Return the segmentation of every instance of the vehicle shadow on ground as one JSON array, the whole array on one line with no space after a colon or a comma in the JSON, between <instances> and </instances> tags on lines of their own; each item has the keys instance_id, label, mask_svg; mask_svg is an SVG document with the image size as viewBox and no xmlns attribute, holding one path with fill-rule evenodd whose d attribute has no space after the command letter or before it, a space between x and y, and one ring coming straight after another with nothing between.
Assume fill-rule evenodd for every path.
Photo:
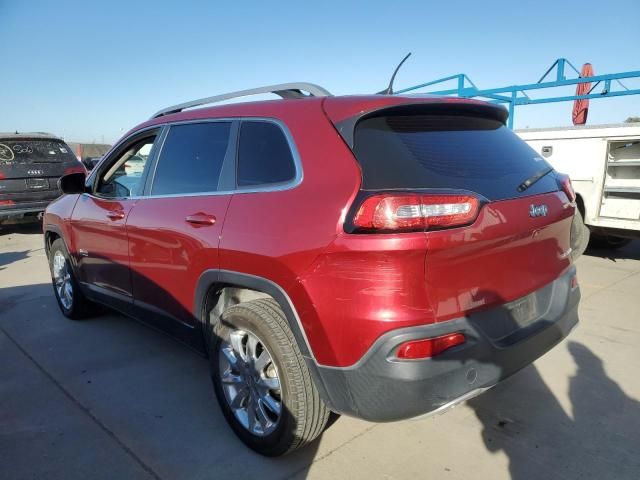
<instances>
[{"instance_id":1,"label":"vehicle shadow on ground","mask_svg":"<svg viewBox=\"0 0 640 480\"><path fill-rule=\"evenodd\" d=\"M4 333L31 355L33 359L74 401L102 423L138 459L145 469L160 478L284 478L305 473L317 454L319 440L306 447L283 458L265 458L251 451L238 440L226 423L215 398L209 375L208 360L166 335L115 313L105 313L85 321L71 321L60 315L49 283L0 289L0 334ZM64 431L65 419L49 418L43 426L41 412L33 417L19 410L1 413L11 419L17 430L4 432L0 437L0 458L12 458L12 471L19 477L20 472L26 477L86 478L86 467L91 466L93 478L109 478L109 466L104 464L100 452L83 449L71 433L59 438L57 431ZM48 457L57 460L43 463L30 455L41 442ZM29 404L28 398L10 404L18 405ZM54 443L47 435L56 431Z\"/></svg>"},{"instance_id":2,"label":"vehicle shadow on ground","mask_svg":"<svg viewBox=\"0 0 640 480\"><path fill-rule=\"evenodd\" d=\"M585 346L575 341L568 341L567 347L577 367L575 374L569 379L570 412L566 411L542 378L535 366L530 366L488 392L467 402L483 425L482 438L487 449L492 452L503 452L508 458L510 475L513 480L594 478L637 479L640 465L637 447L640 443L640 402L629 397L605 372L602 361Z\"/></svg>"},{"instance_id":3,"label":"vehicle shadow on ground","mask_svg":"<svg viewBox=\"0 0 640 480\"><path fill-rule=\"evenodd\" d=\"M611 249L594 247L590 244L584 254L588 256L597 257L610 260L614 262L620 259L640 260L640 240L635 240L625 246L617 249Z\"/></svg>"},{"instance_id":4,"label":"vehicle shadow on ground","mask_svg":"<svg viewBox=\"0 0 640 480\"><path fill-rule=\"evenodd\" d=\"M13 263L24 259L28 257L30 250L22 250L24 251L6 252L0 252L0 271L5 269L9 265Z\"/></svg>"},{"instance_id":5,"label":"vehicle shadow on ground","mask_svg":"<svg viewBox=\"0 0 640 480\"><path fill-rule=\"evenodd\" d=\"M72 400L67 408L79 408L100 421L95 430L105 429L131 452L144 469L159 478L302 478L308 475L310 465L320 456L318 441L284 458L265 458L246 448L230 430L217 404L209 377L208 362L199 355L167 336L117 314L107 313L85 321L69 321L59 313L49 283L0 289L0 330L21 346ZM508 457L510 474L513 480L584 478L636 478L640 467L637 451L640 440L640 404L628 396L607 375L601 360L582 344L570 341L556 348L567 346L577 368L568 382L570 407L563 406L534 367L530 366L491 390L467 403L482 423L482 440L489 451L503 453ZM87 478L87 468L91 478L110 478L111 466L100 450L84 449L72 431L67 431L64 416L47 415L44 424L41 410L27 408L31 398L9 399L14 410L0 412L11 420L11 429L0 434L0 458L12 458L11 471L17 477ZM32 451L44 451L52 461L34 458ZM5 402L13 393L4 389Z\"/></svg>"},{"instance_id":6,"label":"vehicle shadow on ground","mask_svg":"<svg viewBox=\"0 0 640 480\"><path fill-rule=\"evenodd\" d=\"M15 234L20 235L28 235L42 232L42 223L38 221L33 221L24 223L11 225L0 225L0 236ZM13 263L27 258L33 250L29 250L19 249L20 250L5 252L0 252L0 271L4 270Z\"/></svg>"}]
</instances>

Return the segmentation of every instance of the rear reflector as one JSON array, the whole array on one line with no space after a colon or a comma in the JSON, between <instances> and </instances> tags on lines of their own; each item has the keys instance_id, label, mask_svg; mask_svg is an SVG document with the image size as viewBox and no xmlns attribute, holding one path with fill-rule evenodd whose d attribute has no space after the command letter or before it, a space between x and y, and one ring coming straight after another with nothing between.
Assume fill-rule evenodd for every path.
<instances>
[{"instance_id":1,"label":"rear reflector","mask_svg":"<svg viewBox=\"0 0 640 480\"><path fill-rule=\"evenodd\" d=\"M358 209L353 221L355 227L360 230L373 231L418 231L433 228L445 228L466 225L472 223L478 215L480 202L477 198L469 195L426 195L404 194L379 194L367 198Z\"/></svg>"},{"instance_id":2,"label":"rear reflector","mask_svg":"<svg viewBox=\"0 0 640 480\"><path fill-rule=\"evenodd\" d=\"M402 344L398 348L396 355L397 359L421 359L435 356L454 346L459 345L465 342L465 336L461 333L454 333L433 338L410 341Z\"/></svg>"},{"instance_id":3,"label":"rear reflector","mask_svg":"<svg viewBox=\"0 0 640 480\"><path fill-rule=\"evenodd\" d=\"M574 190L569 176L565 174L558 174L557 177L559 185L561 189L567 196L570 202L574 203L576 199L576 195Z\"/></svg>"},{"instance_id":4,"label":"rear reflector","mask_svg":"<svg viewBox=\"0 0 640 480\"><path fill-rule=\"evenodd\" d=\"M0 206L5 206L14 205L14 201L10 200L0 200Z\"/></svg>"}]
</instances>

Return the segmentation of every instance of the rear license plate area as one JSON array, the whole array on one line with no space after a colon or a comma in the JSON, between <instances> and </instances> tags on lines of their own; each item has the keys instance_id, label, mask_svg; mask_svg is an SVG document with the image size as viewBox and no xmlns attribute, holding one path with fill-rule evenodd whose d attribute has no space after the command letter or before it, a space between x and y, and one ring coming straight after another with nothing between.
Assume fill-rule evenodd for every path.
<instances>
[{"instance_id":1,"label":"rear license plate area","mask_svg":"<svg viewBox=\"0 0 640 480\"><path fill-rule=\"evenodd\" d=\"M508 304L506 306L513 320L514 324L517 328L523 328L531 324L538 316L535 294L531 294Z\"/></svg>"},{"instance_id":2,"label":"rear license plate area","mask_svg":"<svg viewBox=\"0 0 640 480\"><path fill-rule=\"evenodd\" d=\"M534 326L540 317L540 312L545 310L544 305L539 305L540 298L537 291L526 296L511 302L491 307L486 310L473 313L469 316L469 320L480 330L490 338L496 345L503 346L507 346L515 341L525 333L535 328Z\"/></svg>"},{"instance_id":3,"label":"rear license plate area","mask_svg":"<svg viewBox=\"0 0 640 480\"><path fill-rule=\"evenodd\" d=\"M48 179L38 178L27 178L26 181L27 187L30 189L36 190L47 189L49 188L49 184Z\"/></svg>"}]
</instances>

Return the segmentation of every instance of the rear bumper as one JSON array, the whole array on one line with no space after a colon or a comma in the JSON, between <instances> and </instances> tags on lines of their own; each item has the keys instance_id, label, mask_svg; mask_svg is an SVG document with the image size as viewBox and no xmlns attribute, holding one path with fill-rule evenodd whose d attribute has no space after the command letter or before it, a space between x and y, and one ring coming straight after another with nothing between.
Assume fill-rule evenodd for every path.
<instances>
[{"instance_id":1,"label":"rear bumper","mask_svg":"<svg viewBox=\"0 0 640 480\"><path fill-rule=\"evenodd\" d=\"M580 293L578 288L571 289L571 278L576 274L573 266L564 275L535 293L539 305L545 305L535 320L523 327L517 327L508 309L502 306L460 318L436 324L407 328L389 332L378 339L364 357L353 366L345 368L316 367L320 388L330 408L338 412L376 422L393 421L439 412L480 393L533 362L566 337L578 321L577 311ZM423 360L401 361L394 358L394 353L400 344L409 340L440 336L455 332L464 332L466 342L433 358Z\"/></svg>"},{"instance_id":2,"label":"rear bumper","mask_svg":"<svg viewBox=\"0 0 640 480\"><path fill-rule=\"evenodd\" d=\"M0 220L4 220L31 214L35 214L43 212L52 200L47 200L45 201L33 202L17 203L8 207L0 207Z\"/></svg>"}]
</instances>

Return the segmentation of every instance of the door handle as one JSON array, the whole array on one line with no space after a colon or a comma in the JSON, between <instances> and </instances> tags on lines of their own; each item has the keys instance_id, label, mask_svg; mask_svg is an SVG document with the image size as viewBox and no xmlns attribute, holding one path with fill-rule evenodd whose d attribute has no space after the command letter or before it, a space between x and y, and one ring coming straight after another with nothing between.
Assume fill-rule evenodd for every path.
<instances>
[{"instance_id":1,"label":"door handle","mask_svg":"<svg viewBox=\"0 0 640 480\"><path fill-rule=\"evenodd\" d=\"M125 213L122 211L110 211L106 213L107 217L113 220L123 219L125 217Z\"/></svg>"},{"instance_id":2,"label":"door handle","mask_svg":"<svg viewBox=\"0 0 640 480\"><path fill-rule=\"evenodd\" d=\"M191 215L188 215L185 219L186 222L196 225L204 225L202 226L210 225L214 225L216 221L216 217L215 216L199 212Z\"/></svg>"}]
</instances>

